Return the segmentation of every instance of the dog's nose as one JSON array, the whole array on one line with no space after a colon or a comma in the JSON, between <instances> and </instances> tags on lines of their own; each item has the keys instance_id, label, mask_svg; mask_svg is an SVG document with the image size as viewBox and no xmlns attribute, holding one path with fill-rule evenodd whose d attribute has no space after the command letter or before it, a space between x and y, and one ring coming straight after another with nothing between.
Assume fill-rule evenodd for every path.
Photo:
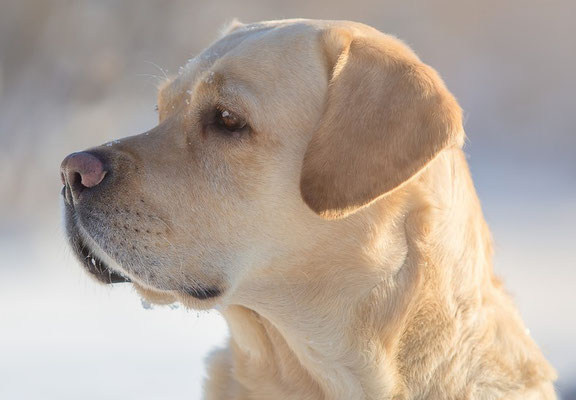
<instances>
[{"instance_id":1,"label":"dog's nose","mask_svg":"<svg viewBox=\"0 0 576 400\"><path fill-rule=\"evenodd\" d=\"M77 201L80 195L85 189L94 187L102 182L106 174L103 162L93 154L86 152L77 152L69 155L64 159L61 165L61 175L62 181L66 188L66 195L70 194L73 201Z\"/></svg>"}]
</instances>

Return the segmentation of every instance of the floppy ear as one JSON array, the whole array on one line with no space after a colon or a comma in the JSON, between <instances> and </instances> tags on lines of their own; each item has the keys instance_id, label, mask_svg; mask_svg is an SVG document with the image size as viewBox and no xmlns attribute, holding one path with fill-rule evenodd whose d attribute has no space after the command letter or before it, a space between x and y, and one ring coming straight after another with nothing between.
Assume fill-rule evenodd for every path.
<instances>
[{"instance_id":1,"label":"floppy ear","mask_svg":"<svg viewBox=\"0 0 576 400\"><path fill-rule=\"evenodd\" d=\"M401 185L421 170L444 148L455 145L461 146L464 138L460 108L435 71L421 62L408 48L396 39L376 31L367 34L333 27L321 35L331 75L324 112L308 146L303 163L300 185L302 197L310 208L325 218L342 218L365 206Z\"/></svg>"}]
</instances>

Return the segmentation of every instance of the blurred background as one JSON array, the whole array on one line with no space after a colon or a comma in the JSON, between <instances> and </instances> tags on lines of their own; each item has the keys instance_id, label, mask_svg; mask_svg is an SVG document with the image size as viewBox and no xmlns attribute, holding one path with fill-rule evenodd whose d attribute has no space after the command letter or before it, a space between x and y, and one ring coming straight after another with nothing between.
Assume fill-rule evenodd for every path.
<instances>
[{"instance_id":1,"label":"blurred background","mask_svg":"<svg viewBox=\"0 0 576 400\"><path fill-rule=\"evenodd\" d=\"M145 309L129 286L104 287L94 284L73 261L61 231L59 164L66 154L116 138L142 132L154 126L158 115L154 111L157 76L176 73L180 66L215 39L222 26L236 16L243 22L296 17L357 20L402 38L429 64L438 70L464 109L469 140L466 147L474 179L496 242L495 268L516 301L532 335L559 372L558 389L563 399L576 399L576 99L576 23L576 3L571 1L482 0L398 1L381 0L263 1L41 0L0 0L0 399L200 399L203 360L210 350L226 341L226 325L217 314L166 308Z\"/></svg>"}]
</instances>

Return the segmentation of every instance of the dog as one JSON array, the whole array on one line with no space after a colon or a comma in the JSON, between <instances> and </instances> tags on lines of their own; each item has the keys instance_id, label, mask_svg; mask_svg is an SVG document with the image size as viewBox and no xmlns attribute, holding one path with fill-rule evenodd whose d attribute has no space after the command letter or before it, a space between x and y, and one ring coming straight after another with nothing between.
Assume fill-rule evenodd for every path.
<instances>
[{"instance_id":1,"label":"dog","mask_svg":"<svg viewBox=\"0 0 576 400\"><path fill-rule=\"evenodd\" d=\"M235 21L212 46L197 56L160 88L158 98L159 124L149 131L66 156L61 166L66 232L75 254L93 277L104 283L131 282L143 298L159 304L179 302L193 309L218 308L230 327L229 347L212 353L204 394L207 400L240 399L555 399L555 373L531 338L509 296L493 273L491 236L481 210L462 148L465 139L461 109L436 72L399 40L360 23L341 21L283 20L245 25Z\"/></svg>"}]
</instances>

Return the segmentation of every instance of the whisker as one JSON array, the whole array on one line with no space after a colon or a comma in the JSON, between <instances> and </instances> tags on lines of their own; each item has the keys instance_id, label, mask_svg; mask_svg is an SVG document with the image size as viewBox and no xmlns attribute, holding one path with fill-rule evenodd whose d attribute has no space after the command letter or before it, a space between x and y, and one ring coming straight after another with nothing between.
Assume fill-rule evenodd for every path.
<instances>
[{"instance_id":1,"label":"whisker","mask_svg":"<svg viewBox=\"0 0 576 400\"><path fill-rule=\"evenodd\" d=\"M166 80L170 79L169 78L165 70L155 63L151 61L143 61L152 65L161 71L163 75Z\"/></svg>"}]
</instances>

